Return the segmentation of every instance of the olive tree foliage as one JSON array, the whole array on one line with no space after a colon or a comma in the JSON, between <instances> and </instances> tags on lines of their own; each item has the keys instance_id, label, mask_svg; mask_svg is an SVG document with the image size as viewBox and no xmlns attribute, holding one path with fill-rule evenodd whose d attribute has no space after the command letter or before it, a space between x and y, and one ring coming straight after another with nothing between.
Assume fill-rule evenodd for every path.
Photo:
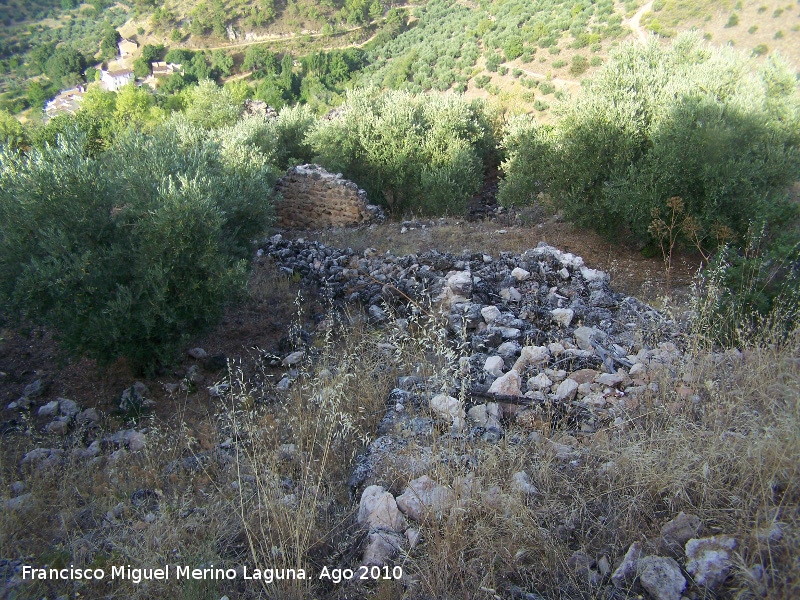
<instances>
[{"instance_id":1,"label":"olive tree foliage","mask_svg":"<svg viewBox=\"0 0 800 600\"><path fill-rule=\"evenodd\" d=\"M85 134L76 127L66 129L56 140L22 153L3 148L0 152L0 295L7 318L24 318L53 327L66 349L105 363L124 356L144 371L167 361L187 337L215 324L227 302L238 299L246 288L249 244L270 223L272 189L276 173L267 159L261 157L254 136L240 135L235 149L182 119L166 122L149 135L130 131L117 137L107 152L87 155Z\"/></svg>"},{"instance_id":2,"label":"olive tree foliage","mask_svg":"<svg viewBox=\"0 0 800 600\"><path fill-rule=\"evenodd\" d=\"M383 203L395 214L411 211L429 214L439 214L463 211L466 201L480 186L484 160L494 147L491 127L482 105L456 96L418 95L400 91L392 91L376 95L368 89L349 92L339 116L331 120L321 120L308 136L307 141L318 156L317 160L329 170L342 172L366 190L371 201Z\"/></svg>"},{"instance_id":3,"label":"olive tree foliage","mask_svg":"<svg viewBox=\"0 0 800 600\"><path fill-rule=\"evenodd\" d=\"M785 191L797 176L800 165L800 107L794 76L778 57L772 57L757 69L746 57L729 49L712 49L693 34L685 34L663 49L653 40L648 45L623 44L577 99L560 107L561 119L552 130L530 123L512 122L504 142L509 157L503 166L506 176L500 190L500 199L505 205L530 203L539 191L548 191L571 220L611 233L626 233L645 243L651 237L653 220L667 216L669 198L681 197L699 245L712 248L721 231L732 241L743 241L751 222L778 222L786 216Z\"/></svg>"},{"instance_id":4,"label":"olive tree foliage","mask_svg":"<svg viewBox=\"0 0 800 600\"><path fill-rule=\"evenodd\" d=\"M235 123L242 114L242 105L234 99L230 89L219 86L209 79L203 79L188 92L188 104L185 111L187 119L193 124L206 129L210 129Z\"/></svg>"}]
</instances>

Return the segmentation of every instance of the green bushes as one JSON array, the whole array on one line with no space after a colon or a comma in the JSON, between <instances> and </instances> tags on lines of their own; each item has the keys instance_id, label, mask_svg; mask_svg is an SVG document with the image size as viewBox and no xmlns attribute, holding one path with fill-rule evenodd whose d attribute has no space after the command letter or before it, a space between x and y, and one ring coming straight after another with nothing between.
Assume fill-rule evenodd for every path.
<instances>
[{"instance_id":1,"label":"green bushes","mask_svg":"<svg viewBox=\"0 0 800 600\"><path fill-rule=\"evenodd\" d=\"M251 145L237 143L235 151L228 151L214 139L186 122L175 122L147 135L132 133L120 136L108 152L87 157L85 135L73 127L64 132L55 143L32 149L26 156L5 148L0 155L0 294L10 317L25 317L54 328L66 349L108 363L123 355L141 370L166 362L185 338L215 323L226 303L237 298L245 290L249 242L267 226L271 212L271 191L275 176L270 166Z\"/></svg>"},{"instance_id":2,"label":"green bushes","mask_svg":"<svg viewBox=\"0 0 800 600\"><path fill-rule=\"evenodd\" d=\"M800 112L793 73L776 60L770 60L756 75L748 72L746 59L728 50L711 50L695 36L681 36L666 50L651 42L648 46L623 45L576 101L567 106L544 151L538 129L531 124L527 134L518 134L508 143L510 158L504 165L507 177L500 190L500 200L506 204L529 202L533 191L523 194L524 181L542 181L570 219L609 233L630 235L642 243L654 241L649 228L654 219L664 214L667 199L678 196L685 202L687 215L694 219L700 247L714 248L718 231L730 231L729 241L742 242L752 222L766 222L778 228L786 219L784 195L800 168ZM531 165L527 145L549 157Z\"/></svg>"},{"instance_id":3,"label":"green bushes","mask_svg":"<svg viewBox=\"0 0 800 600\"><path fill-rule=\"evenodd\" d=\"M483 163L493 151L494 144L491 127L481 104L468 102L455 96L413 95L406 92L390 92L374 97L367 90L349 93L341 117L328 121L321 121L306 140L318 155L319 162L330 170L341 172L367 190L371 201L383 203L395 214L411 211L433 214L463 211L466 200L480 187Z\"/></svg>"}]
</instances>

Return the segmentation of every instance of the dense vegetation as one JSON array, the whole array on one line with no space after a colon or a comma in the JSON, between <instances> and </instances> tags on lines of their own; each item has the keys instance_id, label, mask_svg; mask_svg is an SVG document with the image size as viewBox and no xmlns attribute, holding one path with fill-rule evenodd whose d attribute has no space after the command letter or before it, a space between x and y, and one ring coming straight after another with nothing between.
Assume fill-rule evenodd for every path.
<instances>
[{"instance_id":1,"label":"dense vegetation","mask_svg":"<svg viewBox=\"0 0 800 600\"><path fill-rule=\"evenodd\" d=\"M466 200L481 186L484 162L493 152L495 144L487 114L481 104L468 102L455 96L415 95L403 92L388 92L376 97L368 92L350 93L339 118L321 122L309 135L308 142L319 156L320 162L335 171L340 171L364 187L372 199L384 203L395 215L411 211L432 214L463 212Z\"/></svg>"},{"instance_id":2,"label":"dense vegetation","mask_svg":"<svg viewBox=\"0 0 800 600\"><path fill-rule=\"evenodd\" d=\"M107 363L125 355L140 369L153 367L169 359L173 350L188 336L215 323L226 303L240 296L245 289L250 242L269 222L274 171L268 160L270 149L258 144L273 137L262 133L266 122L250 120L210 133L184 120L176 119L145 135L128 130L113 140L108 150L97 152L77 126L67 127L54 143L45 143L24 153L6 147L0 158L0 290L10 318L24 317L56 328L65 348Z\"/></svg>"},{"instance_id":3,"label":"dense vegetation","mask_svg":"<svg viewBox=\"0 0 800 600\"><path fill-rule=\"evenodd\" d=\"M772 277L796 256L798 233L798 206L788 201L787 191L800 169L800 108L795 77L779 59L771 58L754 73L745 56L726 50L713 50L693 35L683 35L666 49L654 41L647 45L623 45L577 100L563 106L561 120L554 126L542 126L530 119L518 119L509 126L504 144L509 154L500 191L500 200L509 205L535 204L544 192L575 222L621 238L660 246L667 256L677 244L693 247L707 255L726 243L742 249L757 237L766 257L760 268L745 268L758 280L750 282L759 295L743 302L767 309L770 303L764 294ZM731 289L740 289L742 272L738 280L726 280Z\"/></svg>"}]
</instances>

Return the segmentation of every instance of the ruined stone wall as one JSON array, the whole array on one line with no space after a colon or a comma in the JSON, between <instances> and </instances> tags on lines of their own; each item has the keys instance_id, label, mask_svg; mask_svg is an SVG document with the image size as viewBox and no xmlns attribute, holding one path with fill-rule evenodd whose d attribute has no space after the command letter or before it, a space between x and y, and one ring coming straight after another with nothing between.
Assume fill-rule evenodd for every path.
<instances>
[{"instance_id":1,"label":"ruined stone wall","mask_svg":"<svg viewBox=\"0 0 800 600\"><path fill-rule=\"evenodd\" d=\"M283 201L276 201L276 226L288 228L321 228L333 226L343 226L356 225L384 217L380 208L368 204L365 191L360 189L353 183L336 174L329 173L323 168L317 165L301 165L290 169L276 184L276 191L283 196Z\"/></svg>"}]
</instances>

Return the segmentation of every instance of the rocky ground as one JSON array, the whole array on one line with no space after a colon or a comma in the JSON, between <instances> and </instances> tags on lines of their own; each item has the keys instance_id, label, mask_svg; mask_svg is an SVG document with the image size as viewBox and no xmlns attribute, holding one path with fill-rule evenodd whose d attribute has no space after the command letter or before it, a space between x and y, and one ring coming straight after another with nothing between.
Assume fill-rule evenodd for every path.
<instances>
[{"instance_id":1,"label":"rocky ground","mask_svg":"<svg viewBox=\"0 0 800 600\"><path fill-rule=\"evenodd\" d=\"M790 597L794 588L780 559L795 548L795 458L790 447L774 467L735 461L760 444L767 429L779 443L781 427L764 408L750 410L744 427L739 420L746 404L721 402L720 389L739 389L743 371L761 372L760 354L735 350L698 353L685 324L611 287L608 273L589 267L582 258L544 243L521 252L425 251L399 255L373 248L337 248L315 240L278 233L262 242L254 262L277 273L259 282L256 268L254 306L226 316L227 336L216 333L189 346L185 363L146 382L135 382L129 373L105 383L103 400L62 395L63 382L40 370L8 372L4 415L3 518L9 536L2 545L2 595L27 598L21 565L50 556L41 545L62 548L69 560L88 564L114 549L146 566L149 555L130 550L137 543L166 560L192 546L186 541L163 542L156 530L225 526L216 536L216 560L240 570L263 551L247 551L248 530L225 503L252 502L254 515L266 504L282 514L275 529L310 518L321 533L302 553L310 568L403 565L403 575L388 589L345 584L282 588L243 585L215 587L205 597L369 597L381 592L390 597L433 598L460 584L459 598L627 597L644 594L657 600L727 596L743 586L766 597ZM41 482L56 480L78 474L104 492L69 511ZM782 403L796 399L797 363L778 362L769 369L785 389L769 392ZM367 330L358 350L343 352L330 338L334 320ZM302 427L333 415L323 454L303 442ZM490 558L465 547L451 565L449 530L458 532L466 545L486 545L503 566L488 568ZM743 498L750 477L773 490L770 499L753 508ZM399 236L435 229L436 222L411 221L391 226ZM50 524L32 540L26 537L24 521L42 512ZM258 414L252 432L233 427L234 416ZM358 441L330 458L327 451L355 430ZM266 556L284 556L288 536L278 536ZM291 317L291 297L300 290L303 317ZM274 442L258 460L258 440L274 434ZM18 365L26 360L6 347L5 364ZM236 360L244 343L253 348L251 360ZM166 593L143 587L134 594ZM353 404L350 412L330 399Z\"/></svg>"}]
</instances>

